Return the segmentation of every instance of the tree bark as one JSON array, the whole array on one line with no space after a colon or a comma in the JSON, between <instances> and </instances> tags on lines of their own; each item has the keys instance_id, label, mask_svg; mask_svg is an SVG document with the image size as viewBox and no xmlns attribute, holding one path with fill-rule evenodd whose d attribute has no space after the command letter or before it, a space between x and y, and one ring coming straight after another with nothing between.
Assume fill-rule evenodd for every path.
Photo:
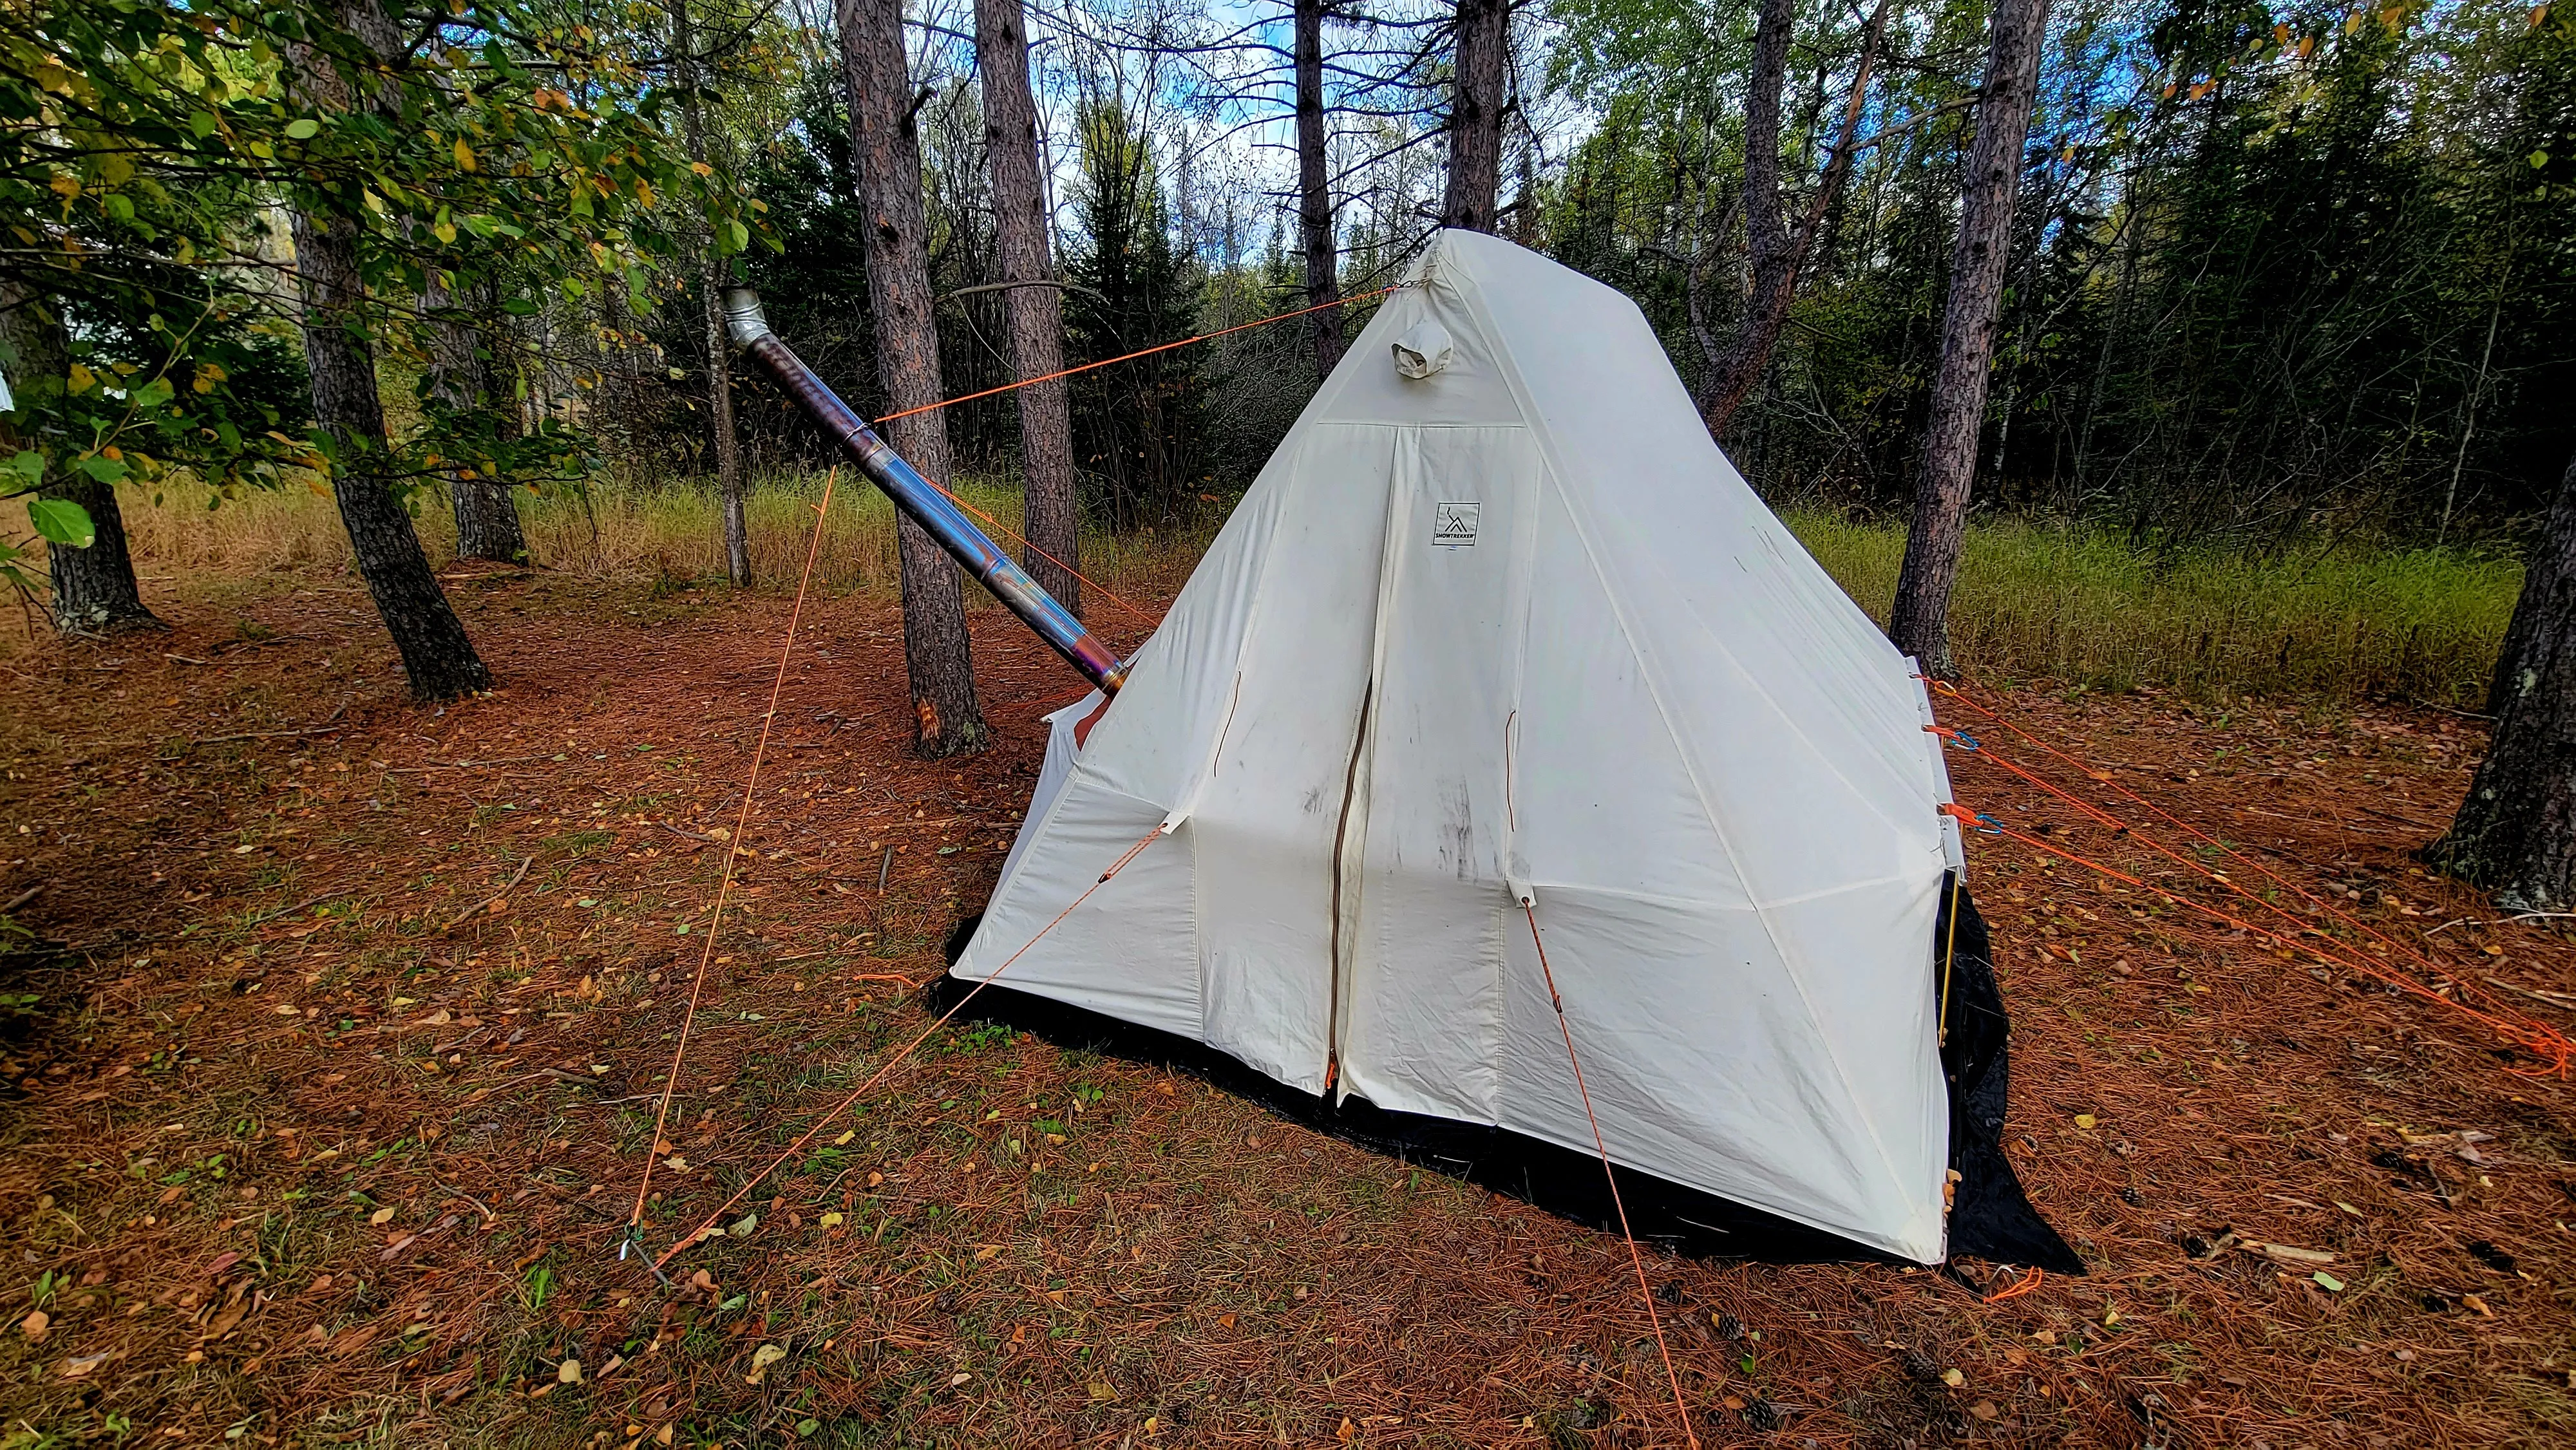
<instances>
[{"instance_id":1,"label":"tree bark","mask_svg":"<svg viewBox=\"0 0 2576 1450\"><path fill-rule=\"evenodd\" d=\"M1712 369L1701 399L1702 417L1713 437L1719 435L1764 374L1794 298L1797 282L1823 221L1848 174L1854 142L1889 5L1883 0L1869 21L1839 134L1805 218L1791 231L1779 185L1780 100L1795 20L1794 0L1761 0L1745 116L1745 161L1741 193L1752 276L1735 334L1723 350L1703 335Z\"/></svg>"},{"instance_id":2,"label":"tree bark","mask_svg":"<svg viewBox=\"0 0 2576 1450\"><path fill-rule=\"evenodd\" d=\"M1013 368L1021 379L1047 377L1063 368L1062 294L1054 282L1034 97L1031 88L1024 12L1021 0L976 0L976 43L1001 280L1007 284L1004 299ZM1025 386L1017 391L1024 483L1024 525L1029 546L1021 562L1032 578L1079 617L1079 501L1070 430L1068 384L1059 379Z\"/></svg>"},{"instance_id":3,"label":"tree bark","mask_svg":"<svg viewBox=\"0 0 2576 1450\"><path fill-rule=\"evenodd\" d=\"M45 549L53 587L49 610L58 630L91 634L166 627L141 601L114 489L83 475L58 471L38 496L77 504L89 514L95 535L91 545L82 549L47 541ZM70 354L67 334L60 314L21 283L0 283L0 347L4 347L16 414L42 423L68 387Z\"/></svg>"},{"instance_id":4,"label":"tree bark","mask_svg":"<svg viewBox=\"0 0 2576 1450\"><path fill-rule=\"evenodd\" d=\"M518 422L515 406L498 395L483 329L496 313L493 285L486 280L473 288L477 304L468 314L454 311L458 301L435 278L422 294L423 308L434 316L429 370L432 391L447 407L461 413L488 412L496 419L501 437L515 437ZM501 480L460 471L449 478L459 557L518 565L528 562L528 551L510 486Z\"/></svg>"},{"instance_id":5,"label":"tree bark","mask_svg":"<svg viewBox=\"0 0 2576 1450\"><path fill-rule=\"evenodd\" d=\"M902 0L838 0L838 20L861 194L868 278L881 382L896 413L939 402L942 382L928 261L915 99L906 69ZM916 752L929 759L982 750L989 739L977 705L959 571L927 533L906 519L898 524L908 677L917 721ZM953 476L944 412L935 411L898 419L887 427L890 444L926 477L944 484Z\"/></svg>"},{"instance_id":6,"label":"tree bark","mask_svg":"<svg viewBox=\"0 0 2576 1450\"><path fill-rule=\"evenodd\" d=\"M735 431L730 382L730 354L721 304L722 281L711 230L699 259L707 361L706 383L710 415L710 435L715 460L729 583L746 589L752 582L738 444ZM674 49L677 61L685 146L691 162L705 164L707 149L688 0L671 0Z\"/></svg>"},{"instance_id":7,"label":"tree bark","mask_svg":"<svg viewBox=\"0 0 2576 1450\"><path fill-rule=\"evenodd\" d=\"M333 437L338 455L331 469L334 493L360 572L400 654L415 697L425 700L449 699L490 688L491 678L436 581L409 515L386 472L386 427L367 330L366 299L357 256L357 226L350 217L298 208L292 218L297 277L304 308L301 322L315 421ZM308 100L328 110L348 110L356 103L386 110L382 95L360 101L328 58L300 45L294 58L297 85ZM385 55L397 45L390 21L370 0L344 11L349 28Z\"/></svg>"},{"instance_id":8,"label":"tree bark","mask_svg":"<svg viewBox=\"0 0 2576 1450\"><path fill-rule=\"evenodd\" d=\"M1297 150L1299 171L1299 216L1303 247L1307 306L1327 309L1312 313L1306 322L1320 377L1330 375L1346 348L1340 310L1326 306L1339 300L1337 239L1330 193L1324 91L1322 73L1322 26L1326 0L1294 0L1294 70Z\"/></svg>"},{"instance_id":9,"label":"tree bark","mask_svg":"<svg viewBox=\"0 0 2576 1450\"><path fill-rule=\"evenodd\" d=\"M2443 869L2491 892L2499 906L2508 910L2563 911L2576 901L2576 459L2571 459L2550 512L2546 533L2526 564L2526 579L2508 629L2506 654L2498 661L2491 743L2449 831L2427 854Z\"/></svg>"},{"instance_id":10,"label":"tree bark","mask_svg":"<svg viewBox=\"0 0 2576 1450\"><path fill-rule=\"evenodd\" d=\"M1963 540L1966 509L1977 460L2024 144L2035 100L2048 0L1999 0L1990 20L1990 50L1963 192L1960 230L1952 260L1942 348L1916 481L1914 512L1890 620L1891 640L1937 678L1956 677L1945 624Z\"/></svg>"},{"instance_id":11,"label":"tree bark","mask_svg":"<svg viewBox=\"0 0 2576 1450\"><path fill-rule=\"evenodd\" d=\"M1510 0L1458 0L1455 24L1455 50L1448 164L1441 222L1446 227L1492 232L1495 228L1507 79Z\"/></svg>"}]
</instances>

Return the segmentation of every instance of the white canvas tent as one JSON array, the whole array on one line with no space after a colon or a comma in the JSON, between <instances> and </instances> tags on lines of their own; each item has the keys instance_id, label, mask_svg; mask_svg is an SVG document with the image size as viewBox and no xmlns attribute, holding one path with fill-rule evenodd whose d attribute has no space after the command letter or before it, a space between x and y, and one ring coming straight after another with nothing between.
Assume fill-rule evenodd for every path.
<instances>
[{"instance_id":1,"label":"white canvas tent","mask_svg":"<svg viewBox=\"0 0 2576 1450\"><path fill-rule=\"evenodd\" d=\"M1713 444L1642 315L1619 293L1491 236L1450 231L1384 305L1270 461L1077 751L1072 729L1098 699L1058 713L1041 789L956 977L1006 986L1206 1044L1297 1090L1361 1095L1378 1107L1503 1128L1590 1155L1594 1146L1532 944L1535 917L1610 1154L1618 1163L1918 1262L1941 1260L1951 1112L1935 1037L1934 925L1958 842L1938 811L1948 787L1924 694L1907 663L1756 498ZM1112 863L1157 829L1166 833L1050 929Z\"/></svg>"}]
</instances>

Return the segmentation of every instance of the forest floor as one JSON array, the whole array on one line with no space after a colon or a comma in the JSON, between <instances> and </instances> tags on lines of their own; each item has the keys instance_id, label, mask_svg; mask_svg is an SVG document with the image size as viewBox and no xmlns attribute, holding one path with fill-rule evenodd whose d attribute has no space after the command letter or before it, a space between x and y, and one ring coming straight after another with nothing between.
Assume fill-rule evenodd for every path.
<instances>
[{"instance_id":1,"label":"forest floor","mask_svg":"<svg viewBox=\"0 0 2576 1450\"><path fill-rule=\"evenodd\" d=\"M788 614L783 600L458 571L449 586L503 687L443 711L409 705L363 591L317 572L156 597L172 632L14 649L0 734L0 896L37 935L0 955L0 1445L542 1444L1665 1445L1681 1440L1625 1245L1616 1238L1306 1130L1187 1077L960 1021L675 1260L669 1287L620 1251ZM2258 858L2392 944L2379 961L2449 987L2418 997L2316 963L2007 836L1969 838L2015 1025L2010 1159L2091 1271L1988 1302L1998 1271L1692 1261L1649 1251L1647 1269L1703 1444L2473 1446L2576 1440L2576 1092L2452 1005L2471 989L2576 1031L2576 944L2417 870L2482 744L2472 720L2399 707L2323 710L2019 687L1977 696L2118 784ZM670 1120L643 1241L671 1245L915 1032L945 933L990 887L1041 758L1039 715L1078 683L999 613L974 622L995 751L955 764L910 760L897 615L869 594L810 603ZM1961 799L2024 835L2186 894L2137 836L2114 838L1984 760L1952 756ZM2043 756L1952 701L1943 717L2026 767Z\"/></svg>"}]
</instances>

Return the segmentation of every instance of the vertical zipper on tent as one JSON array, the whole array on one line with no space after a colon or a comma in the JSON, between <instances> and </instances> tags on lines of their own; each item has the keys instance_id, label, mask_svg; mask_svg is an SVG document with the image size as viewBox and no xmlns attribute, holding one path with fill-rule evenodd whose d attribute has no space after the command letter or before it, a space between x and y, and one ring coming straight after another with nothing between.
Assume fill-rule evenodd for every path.
<instances>
[{"instance_id":1,"label":"vertical zipper on tent","mask_svg":"<svg viewBox=\"0 0 2576 1450\"><path fill-rule=\"evenodd\" d=\"M1338 817L1333 851L1330 900L1331 920L1328 982L1327 1058L1324 1077L1325 1093L1330 1094L1338 1078L1339 1013L1344 966L1343 933L1344 870L1348 828L1356 794L1356 779L1362 753L1366 746L1375 682L1373 677L1365 690L1346 770L1345 790Z\"/></svg>"}]
</instances>

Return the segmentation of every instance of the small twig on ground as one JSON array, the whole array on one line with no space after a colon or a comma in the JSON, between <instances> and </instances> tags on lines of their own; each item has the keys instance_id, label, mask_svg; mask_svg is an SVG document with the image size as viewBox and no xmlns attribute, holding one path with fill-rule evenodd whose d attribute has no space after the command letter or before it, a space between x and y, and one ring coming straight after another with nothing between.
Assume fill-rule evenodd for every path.
<instances>
[{"instance_id":1,"label":"small twig on ground","mask_svg":"<svg viewBox=\"0 0 2576 1450\"><path fill-rule=\"evenodd\" d=\"M352 894L349 890L331 892L245 921L236 929L245 930L300 911L318 904Z\"/></svg>"},{"instance_id":2,"label":"small twig on ground","mask_svg":"<svg viewBox=\"0 0 2576 1450\"><path fill-rule=\"evenodd\" d=\"M25 905L47 889L47 883L39 883L22 892L0 907L0 915L6 915Z\"/></svg>"},{"instance_id":3,"label":"small twig on ground","mask_svg":"<svg viewBox=\"0 0 2576 1450\"><path fill-rule=\"evenodd\" d=\"M470 1195L448 1185L434 1181L433 1185L451 1198L467 1202L481 1213L487 1222L497 1221L498 1216L493 1210Z\"/></svg>"},{"instance_id":4,"label":"small twig on ground","mask_svg":"<svg viewBox=\"0 0 2576 1450\"><path fill-rule=\"evenodd\" d=\"M496 903L505 900L524 878L533 864L534 857L522 860L517 872L500 891L469 908L445 927L443 931L452 932L476 915L483 912Z\"/></svg>"},{"instance_id":5,"label":"small twig on ground","mask_svg":"<svg viewBox=\"0 0 2576 1450\"><path fill-rule=\"evenodd\" d=\"M682 838L709 844L722 844L715 837L683 829L658 820L652 823L660 829Z\"/></svg>"},{"instance_id":6,"label":"small twig on ground","mask_svg":"<svg viewBox=\"0 0 2576 1450\"><path fill-rule=\"evenodd\" d=\"M209 660L194 658L172 653L165 653L163 658L179 663L198 666L206 666L210 664Z\"/></svg>"},{"instance_id":7,"label":"small twig on ground","mask_svg":"<svg viewBox=\"0 0 2576 1450\"><path fill-rule=\"evenodd\" d=\"M470 769L503 764L528 762L551 757L528 755L524 756L480 760L430 761L418 766L387 768L386 773L421 773L431 769L443 768Z\"/></svg>"},{"instance_id":8,"label":"small twig on ground","mask_svg":"<svg viewBox=\"0 0 2576 1450\"><path fill-rule=\"evenodd\" d=\"M334 732L347 727L336 723L345 712L348 705L345 701L322 722L314 726L285 730L248 732L190 739L191 745L233 742L256 739L292 737Z\"/></svg>"},{"instance_id":9,"label":"small twig on ground","mask_svg":"<svg viewBox=\"0 0 2576 1450\"><path fill-rule=\"evenodd\" d=\"M2489 984L2504 990L2565 1009L2576 1010L2576 996L2520 986L2492 976L2486 976L2482 979Z\"/></svg>"},{"instance_id":10,"label":"small twig on ground","mask_svg":"<svg viewBox=\"0 0 2576 1450\"><path fill-rule=\"evenodd\" d=\"M2423 936L2429 938L2457 926L2491 924L2482 919L2460 918L2423 932Z\"/></svg>"}]
</instances>

